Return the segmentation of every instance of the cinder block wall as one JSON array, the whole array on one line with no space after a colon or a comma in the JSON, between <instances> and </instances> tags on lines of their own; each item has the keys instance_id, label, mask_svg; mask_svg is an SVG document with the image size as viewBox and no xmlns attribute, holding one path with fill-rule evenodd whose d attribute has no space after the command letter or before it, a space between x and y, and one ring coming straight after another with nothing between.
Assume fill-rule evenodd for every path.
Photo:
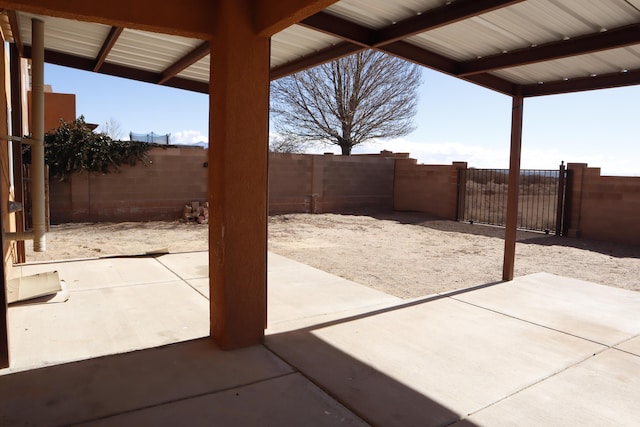
<instances>
[{"instance_id":1,"label":"cinder block wall","mask_svg":"<svg viewBox=\"0 0 640 427\"><path fill-rule=\"evenodd\" d=\"M208 169L205 164L207 157L206 150L199 147L170 147L168 148L152 148L149 153L150 165L123 166L119 172L106 174L92 173L81 173L72 175L69 182L50 181L50 214L52 223L77 222L172 220L181 218L183 204L193 200L205 201L207 197L207 179Z\"/></svg>"},{"instance_id":2,"label":"cinder block wall","mask_svg":"<svg viewBox=\"0 0 640 427\"><path fill-rule=\"evenodd\" d=\"M398 159L396 163L394 194L394 209L398 211L414 211L423 212L442 219L456 220L458 192L458 170L467 168L467 162L454 162L450 165L433 165L417 164L416 159Z\"/></svg>"},{"instance_id":3,"label":"cinder block wall","mask_svg":"<svg viewBox=\"0 0 640 427\"><path fill-rule=\"evenodd\" d=\"M299 155L276 153L271 153L269 160L269 214L288 213L308 213L368 211L392 210L393 200L394 160L387 151L378 155L335 156L330 154L320 155Z\"/></svg>"},{"instance_id":4,"label":"cinder block wall","mask_svg":"<svg viewBox=\"0 0 640 427\"><path fill-rule=\"evenodd\" d=\"M149 153L151 165L123 166L119 172L107 174L91 173L74 174L67 182L50 181L50 214L52 223L79 222L173 220L181 218L183 204L193 200L207 201L207 168L203 166L207 159L207 151L197 147L170 147L165 148L153 148ZM271 153L269 163L269 214L297 213L348 212L360 210L376 211L393 209L394 153L384 152L379 155L364 155L360 156L304 155Z\"/></svg>"},{"instance_id":5,"label":"cinder block wall","mask_svg":"<svg viewBox=\"0 0 640 427\"><path fill-rule=\"evenodd\" d=\"M574 163L569 163L567 167L570 172L571 176L567 190L570 213L569 217L568 232L569 237L580 237L599 240L640 245L640 221L638 221L640 210L640 177L625 177L601 176L600 168L589 168L586 164Z\"/></svg>"},{"instance_id":6,"label":"cinder block wall","mask_svg":"<svg viewBox=\"0 0 640 427\"><path fill-rule=\"evenodd\" d=\"M313 156L300 154L270 153L269 160L269 214L294 213L306 213L311 212L311 204L313 169Z\"/></svg>"},{"instance_id":7,"label":"cinder block wall","mask_svg":"<svg viewBox=\"0 0 640 427\"><path fill-rule=\"evenodd\" d=\"M323 190L319 197L318 212L346 212L367 210L372 211L391 211L393 207L393 187L395 163L393 159L385 156L342 156L324 155Z\"/></svg>"}]
</instances>

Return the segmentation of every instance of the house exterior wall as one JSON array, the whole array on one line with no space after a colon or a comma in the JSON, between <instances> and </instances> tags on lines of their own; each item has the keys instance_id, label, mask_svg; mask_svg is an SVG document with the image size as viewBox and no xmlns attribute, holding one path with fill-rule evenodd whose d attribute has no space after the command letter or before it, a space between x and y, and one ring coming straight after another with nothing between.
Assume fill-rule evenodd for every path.
<instances>
[{"instance_id":1,"label":"house exterior wall","mask_svg":"<svg viewBox=\"0 0 640 427\"><path fill-rule=\"evenodd\" d=\"M44 129L45 133L57 129L60 125L60 121L70 122L76 119L76 95L51 92L45 92L44 95L45 108L44 125ZM31 92L28 92L28 100L29 110L30 112L31 98ZM29 127L31 127L31 115L28 113L29 123Z\"/></svg>"}]
</instances>

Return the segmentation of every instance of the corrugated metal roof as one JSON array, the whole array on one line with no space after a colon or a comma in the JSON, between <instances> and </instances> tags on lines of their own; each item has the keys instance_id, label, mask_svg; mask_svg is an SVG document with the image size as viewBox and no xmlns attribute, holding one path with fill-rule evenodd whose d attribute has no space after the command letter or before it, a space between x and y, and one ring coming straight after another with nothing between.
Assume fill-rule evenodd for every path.
<instances>
[{"instance_id":1,"label":"corrugated metal roof","mask_svg":"<svg viewBox=\"0 0 640 427\"><path fill-rule=\"evenodd\" d=\"M529 84L586 77L594 77L598 75L618 72L640 68L640 46L631 48L623 48L566 58L502 70L493 74L505 78L518 84Z\"/></svg>"},{"instance_id":2,"label":"corrugated metal roof","mask_svg":"<svg viewBox=\"0 0 640 427\"><path fill-rule=\"evenodd\" d=\"M342 0L328 7L311 21L294 25L273 36L271 42L271 67L295 71L298 63L302 67L331 59L331 51L337 56L361 49L377 40L378 35L392 34L391 38L375 45L379 49L454 75L472 63L471 70L461 74L462 78L508 93L514 85L533 85L539 82L566 81L587 76L619 73L633 75L640 72L640 37L632 35L634 30L640 33L640 0L538 0L477 2L448 0ZM150 72L150 81L165 81L174 77L182 81L177 87L188 87L187 81L199 82L195 90L208 90L210 61L206 45L200 40L124 28L108 53L103 64L119 66L106 70L126 74L127 70ZM62 63L74 57L96 60L99 53L112 28L105 25L37 15L45 22L45 48L51 52L61 52L67 55L55 59ZM614 31L618 34L629 25L619 45L593 44L594 49L580 47L567 58L560 45ZM31 43L31 14L17 12L19 34L25 46ZM486 59L498 60L498 66L473 69L473 64ZM560 49L548 56L535 57L540 51L539 46L550 47ZM500 62L501 58L513 58L524 51L528 59ZM627 78L624 84L638 83ZM7 26L6 17L0 25ZM165 79L166 70L172 71Z\"/></svg>"},{"instance_id":3,"label":"corrugated metal roof","mask_svg":"<svg viewBox=\"0 0 640 427\"><path fill-rule=\"evenodd\" d=\"M271 44L271 67L275 67L321 50L340 42L340 38L324 34L298 25L294 25L272 37Z\"/></svg>"},{"instance_id":4,"label":"corrugated metal roof","mask_svg":"<svg viewBox=\"0 0 640 427\"><path fill-rule=\"evenodd\" d=\"M208 55L203 58L181 72L177 74L177 76L202 82L209 82L210 76L210 55Z\"/></svg>"},{"instance_id":5,"label":"corrugated metal roof","mask_svg":"<svg viewBox=\"0 0 640 427\"><path fill-rule=\"evenodd\" d=\"M173 36L136 30L125 29L120 36L108 56L105 62L135 67L141 69L160 73L203 42L201 41L177 36Z\"/></svg>"},{"instance_id":6,"label":"corrugated metal roof","mask_svg":"<svg viewBox=\"0 0 640 427\"><path fill-rule=\"evenodd\" d=\"M58 18L46 16L23 13L18 13L18 20L20 32L22 39L25 44L31 45L31 22L32 18L36 18L44 22L45 40L45 48L54 51L67 53L84 58L95 58L98 54L105 38L109 32L110 27L105 25Z\"/></svg>"},{"instance_id":7,"label":"corrugated metal roof","mask_svg":"<svg viewBox=\"0 0 640 427\"><path fill-rule=\"evenodd\" d=\"M344 18L369 28L376 29L383 28L427 11L445 5L445 0L410 0L400 1L378 0L343 0L328 7L326 11L331 14Z\"/></svg>"}]
</instances>

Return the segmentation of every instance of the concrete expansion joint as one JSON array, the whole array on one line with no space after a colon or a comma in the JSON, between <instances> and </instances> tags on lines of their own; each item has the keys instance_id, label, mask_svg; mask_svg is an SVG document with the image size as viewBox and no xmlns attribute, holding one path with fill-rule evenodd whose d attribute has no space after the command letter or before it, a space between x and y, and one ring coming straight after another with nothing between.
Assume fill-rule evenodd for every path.
<instances>
[{"instance_id":1,"label":"concrete expansion joint","mask_svg":"<svg viewBox=\"0 0 640 427\"><path fill-rule=\"evenodd\" d=\"M603 345L602 349L562 368L540 378L539 379L519 388L512 392L507 394L501 398L487 405L467 414L461 420L471 416L495 405L539 384L544 382L553 377L561 373L574 368L582 364L596 356L610 349L610 346ZM553 330L552 328L546 328ZM592 340L586 340L593 342ZM576 335L568 334L574 336Z\"/></svg>"}]
</instances>

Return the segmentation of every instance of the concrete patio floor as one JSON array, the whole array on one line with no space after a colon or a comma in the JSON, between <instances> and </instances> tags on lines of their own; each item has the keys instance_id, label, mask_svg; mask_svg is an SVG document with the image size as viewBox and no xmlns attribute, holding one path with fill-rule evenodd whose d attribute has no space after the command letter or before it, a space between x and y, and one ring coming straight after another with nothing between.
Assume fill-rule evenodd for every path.
<instances>
[{"instance_id":1,"label":"concrete patio floor","mask_svg":"<svg viewBox=\"0 0 640 427\"><path fill-rule=\"evenodd\" d=\"M269 327L264 345L228 352L220 351L208 337L208 303L207 252L197 252L149 257L110 258L26 265L16 272L25 275L57 270L71 292L68 302L15 305L9 308L11 368L0 370L0 425L180 425L323 426L336 425L497 426L637 425L640 415L640 293L542 273L522 277L513 281L406 301L269 253Z\"/></svg>"}]
</instances>

